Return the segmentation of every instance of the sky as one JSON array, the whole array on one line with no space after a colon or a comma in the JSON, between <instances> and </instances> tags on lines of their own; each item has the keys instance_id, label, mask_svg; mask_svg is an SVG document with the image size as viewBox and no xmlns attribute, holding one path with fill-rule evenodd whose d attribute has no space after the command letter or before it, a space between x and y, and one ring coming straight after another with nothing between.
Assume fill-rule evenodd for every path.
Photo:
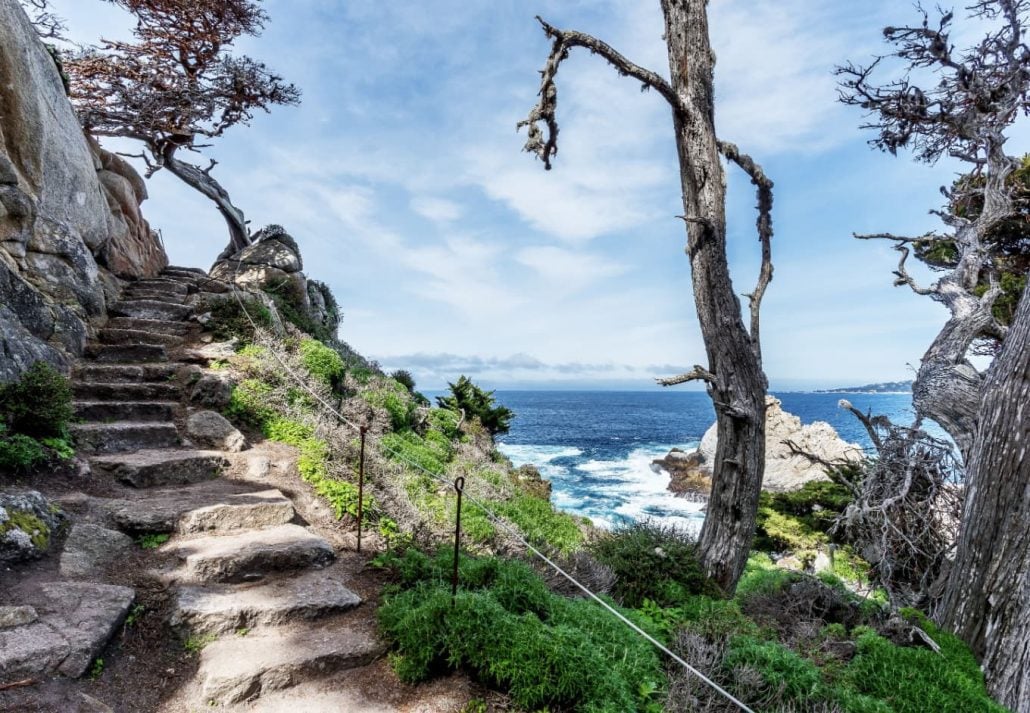
<instances>
[{"instance_id":1,"label":"sky","mask_svg":"<svg viewBox=\"0 0 1030 713\"><path fill-rule=\"evenodd\" d=\"M260 59L304 91L300 107L282 107L228 133L204 154L220 162L214 173L255 228L280 223L300 243L306 275L330 285L345 315L339 337L388 369L407 368L422 389L437 389L464 373L490 388L654 388L653 377L673 375L706 360L692 298L671 114L661 98L578 49L558 72L559 153L550 172L522 147L526 136L514 128L536 102L540 69L551 47L533 16L602 38L633 61L668 76L658 0L265 0L271 20L261 37L241 40L235 50ZM773 390L808 389L907 379L947 315L943 308L892 283L897 254L886 244L854 240L852 232L917 234L939 226L928 211L941 205L940 186L950 183L959 167L946 162L932 167L870 149L861 111L837 103L833 66L884 51L881 28L916 21L911 5L885 0L712 0L710 22L716 58L716 122L718 134L754 157L775 182L773 277L762 308L763 362ZM208 267L227 242L226 226L212 204L164 171L152 177L144 214L161 233L172 264ZM728 166L728 254L737 293L751 292L759 267L753 188L740 171ZM123 11L99 0L51 0L77 43L126 37L132 21ZM1012 144L1028 137L1022 125Z\"/></svg>"}]
</instances>

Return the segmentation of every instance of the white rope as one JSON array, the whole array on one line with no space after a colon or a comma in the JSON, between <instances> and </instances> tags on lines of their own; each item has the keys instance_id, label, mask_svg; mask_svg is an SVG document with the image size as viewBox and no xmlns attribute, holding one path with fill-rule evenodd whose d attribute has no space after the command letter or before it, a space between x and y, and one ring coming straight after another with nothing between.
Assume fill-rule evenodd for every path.
<instances>
[{"instance_id":1,"label":"white rope","mask_svg":"<svg viewBox=\"0 0 1030 713\"><path fill-rule=\"evenodd\" d=\"M527 541L524 536L480 501L470 495L463 496L482 510L490 520L505 530L539 558L616 618L731 702L747 713L754 713L750 708L638 626L565 571L542 552ZM305 382L281 357L274 348L271 353L288 374L318 402L343 423L360 432L361 428L350 421ZM428 470L420 464L407 458L404 454L385 446L379 441L379 447L406 464L421 471L436 481L451 487L452 483L441 476ZM241 309L256 333L260 328L250 316L236 286L236 280L241 263L238 261L231 286Z\"/></svg>"}]
</instances>

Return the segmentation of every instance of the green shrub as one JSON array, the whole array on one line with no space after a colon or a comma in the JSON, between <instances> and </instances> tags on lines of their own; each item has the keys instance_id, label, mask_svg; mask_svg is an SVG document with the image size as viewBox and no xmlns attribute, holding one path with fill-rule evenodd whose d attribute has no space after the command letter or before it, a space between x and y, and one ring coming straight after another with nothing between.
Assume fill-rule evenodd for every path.
<instances>
[{"instance_id":1,"label":"green shrub","mask_svg":"<svg viewBox=\"0 0 1030 713\"><path fill-rule=\"evenodd\" d=\"M495 405L494 392L488 392L481 389L465 376L461 376L456 383L449 383L450 396L437 397L438 405L455 413L464 412L466 419L476 419L492 436L508 432L511 420L515 415L511 410L503 406Z\"/></svg>"},{"instance_id":2,"label":"green shrub","mask_svg":"<svg viewBox=\"0 0 1030 713\"><path fill-rule=\"evenodd\" d=\"M718 588L704 574L697 557L696 544L683 533L675 529L650 522L640 522L600 536L589 548L594 557L613 570L617 578L613 593L625 606L638 607L646 598L662 606L674 606L681 603L688 595L699 594L719 595Z\"/></svg>"},{"instance_id":3,"label":"green shrub","mask_svg":"<svg viewBox=\"0 0 1030 713\"><path fill-rule=\"evenodd\" d=\"M41 438L40 443L47 448L53 451L58 458L62 460L69 460L74 456L75 452L74 448L66 438L50 437L50 438Z\"/></svg>"},{"instance_id":4,"label":"green shrub","mask_svg":"<svg viewBox=\"0 0 1030 713\"><path fill-rule=\"evenodd\" d=\"M409 393L402 385L391 379L386 379L380 387L361 392L361 397L373 407L385 409L389 415L392 430L396 432L402 432L410 429L415 416L416 406Z\"/></svg>"},{"instance_id":5,"label":"green shrub","mask_svg":"<svg viewBox=\"0 0 1030 713\"><path fill-rule=\"evenodd\" d=\"M380 446L387 456L398 462L415 463L419 467L435 475L441 475L445 473L449 455L441 451L437 444L426 441L415 433L408 432L403 434L393 433L385 434L380 440Z\"/></svg>"},{"instance_id":6,"label":"green shrub","mask_svg":"<svg viewBox=\"0 0 1030 713\"><path fill-rule=\"evenodd\" d=\"M36 438L54 437L61 438L67 436L67 427L74 414L71 389L68 379L47 362L37 361L24 372L19 380L0 387L0 415L13 432Z\"/></svg>"},{"instance_id":7,"label":"green shrub","mask_svg":"<svg viewBox=\"0 0 1030 713\"><path fill-rule=\"evenodd\" d=\"M766 686L787 700L805 703L821 700L825 693L820 670L814 663L776 642L761 640L746 636L739 636L731 639L722 665L730 671L739 666L746 666L759 672Z\"/></svg>"},{"instance_id":8,"label":"green shrub","mask_svg":"<svg viewBox=\"0 0 1030 713\"><path fill-rule=\"evenodd\" d=\"M763 595L776 593L792 582L797 580L799 574L776 566L766 553L757 552L750 556L736 589L736 600L742 600L753 595Z\"/></svg>"},{"instance_id":9,"label":"green shrub","mask_svg":"<svg viewBox=\"0 0 1030 713\"><path fill-rule=\"evenodd\" d=\"M1005 709L991 700L986 693L983 676L973 654L957 637L939 630L931 623L920 616L921 627L942 647L940 654L924 648L896 646L871 630L865 629L857 634L858 651L841 676L840 689L883 700L895 713L919 713L930 710L945 713L1002 713Z\"/></svg>"},{"instance_id":10,"label":"green shrub","mask_svg":"<svg viewBox=\"0 0 1030 713\"><path fill-rule=\"evenodd\" d=\"M829 532L836 519L853 499L847 488L831 481L812 481L795 491L773 494L762 491L760 498L754 547L760 550L781 552L786 551L801 552L815 550L831 541Z\"/></svg>"},{"instance_id":11,"label":"green shrub","mask_svg":"<svg viewBox=\"0 0 1030 713\"><path fill-rule=\"evenodd\" d=\"M458 428L460 416L453 411L441 408L434 408L429 411L428 420L431 428L439 432L449 440L452 441L460 437L461 434Z\"/></svg>"},{"instance_id":12,"label":"green shrub","mask_svg":"<svg viewBox=\"0 0 1030 713\"><path fill-rule=\"evenodd\" d=\"M33 438L20 434L13 434L7 435L0 432L0 469L18 472L29 471L46 462L47 458L45 451L41 444Z\"/></svg>"},{"instance_id":13,"label":"green shrub","mask_svg":"<svg viewBox=\"0 0 1030 713\"><path fill-rule=\"evenodd\" d=\"M251 320L260 328L267 329L272 328L273 322L271 313L261 301L255 298L242 298L243 307L234 296L232 299L221 299L208 306L211 318L206 325L206 329L211 332L216 339L221 340L237 339L243 342L250 342L254 336L254 327Z\"/></svg>"},{"instance_id":14,"label":"green shrub","mask_svg":"<svg viewBox=\"0 0 1030 713\"><path fill-rule=\"evenodd\" d=\"M648 698L663 685L661 665L653 648L605 611L587 600L568 600L551 593L541 579L522 563L491 558L462 558L459 569L460 589L452 604L450 587L445 583L450 561L446 552L434 559L408 552L398 566L407 591L387 597L379 610L380 627L398 652L392 659L398 675L408 683L423 680L442 670L464 668L486 683L509 690L514 705L531 711L550 706L579 711L621 713L646 709Z\"/></svg>"},{"instance_id":15,"label":"green shrub","mask_svg":"<svg viewBox=\"0 0 1030 713\"><path fill-rule=\"evenodd\" d=\"M307 371L333 389L337 389L342 382L346 369L342 357L333 349L314 339L303 339L300 343L299 349L302 362Z\"/></svg>"},{"instance_id":16,"label":"green shrub","mask_svg":"<svg viewBox=\"0 0 1030 713\"><path fill-rule=\"evenodd\" d=\"M246 379L234 387L231 394L229 404L225 410L225 415L229 418L238 422L257 427L261 427L267 422L275 418L277 411L269 404L269 398L273 391L272 386L258 379Z\"/></svg>"},{"instance_id":17,"label":"green shrub","mask_svg":"<svg viewBox=\"0 0 1030 713\"><path fill-rule=\"evenodd\" d=\"M520 494L507 501L491 501L490 506L497 514L506 518L516 524L529 541L537 546L547 545L567 554L580 548L583 542L583 534L574 516L556 510L549 501L524 494Z\"/></svg>"},{"instance_id":18,"label":"green shrub","mask_svg":"<svg viewBox=\"0 0 1030 713\"><path fill-rule=\"evenodd\" d=\"M312 318L299 292L292 289L293 281L284 281L282 287L265 288L265 292L273 301L281 317L301 331L311 336L322 343L332 343L337 339L337 335L328 327Z\"/></svg>"},{"instance_id":19,"label":"green shrub","mask_svg":"<svg viewBox=\"0 0 1030 713\"><path fill-rule=\"evenodd\" d=\"M742 613L739 605L736 601L702 595L695 595L686 598L678 608L682 622L685 627L702 635L711 640L717 640L736 635L758 636L759 628L754 621Z\"/></svg>"}]
</instances>

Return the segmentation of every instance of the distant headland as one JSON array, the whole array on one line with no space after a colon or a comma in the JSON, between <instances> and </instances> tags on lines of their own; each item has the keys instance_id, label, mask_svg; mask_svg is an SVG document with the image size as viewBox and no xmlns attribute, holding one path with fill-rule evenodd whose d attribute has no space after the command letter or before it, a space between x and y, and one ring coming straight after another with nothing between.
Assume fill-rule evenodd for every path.
<instances>
[{"instance_id":1,"label":"distant headland","mask_svg":"<svg viewBox=\"0 0 1030 713\"><path fill-rule=\"evenodd\" d=\"M816 390L815 393L910 393L912 390L912 380L907 381L899 381L878 383L852 387L843 387L821 390Z\"/></svg>"}]
</instances>

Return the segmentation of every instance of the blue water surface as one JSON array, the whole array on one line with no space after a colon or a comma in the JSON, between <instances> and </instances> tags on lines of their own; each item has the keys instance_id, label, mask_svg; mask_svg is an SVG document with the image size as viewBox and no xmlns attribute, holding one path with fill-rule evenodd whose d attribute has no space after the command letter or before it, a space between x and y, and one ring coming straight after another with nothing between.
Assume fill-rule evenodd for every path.
<instances>
[{"instance_id":1,"label":"blue water surface","mask_svg":"<svg viewBox=\"0 0 1030 713\"><path fill-rule=\"evenodd\" d=\"M497 391L496 400L516 412L510 432L499 438L499 449L517 465L534 463L552 483L555 506L585 517L606 528L648 517L696 531L703 520L702 506L673 496L667 489L668 476L652 466L652 461L667 454L671 448L694 449L715 417L707 393L684 391L619 392L613 391ZM845 440L869 447L868 435L854 416L837 405L845 397L857 408L888 416L898 423L909 423L912 418L910 394L851 394L777 393L785 410L798 416L805 425L819 420L829 422Z\"/></svg>"}]
</instances>

